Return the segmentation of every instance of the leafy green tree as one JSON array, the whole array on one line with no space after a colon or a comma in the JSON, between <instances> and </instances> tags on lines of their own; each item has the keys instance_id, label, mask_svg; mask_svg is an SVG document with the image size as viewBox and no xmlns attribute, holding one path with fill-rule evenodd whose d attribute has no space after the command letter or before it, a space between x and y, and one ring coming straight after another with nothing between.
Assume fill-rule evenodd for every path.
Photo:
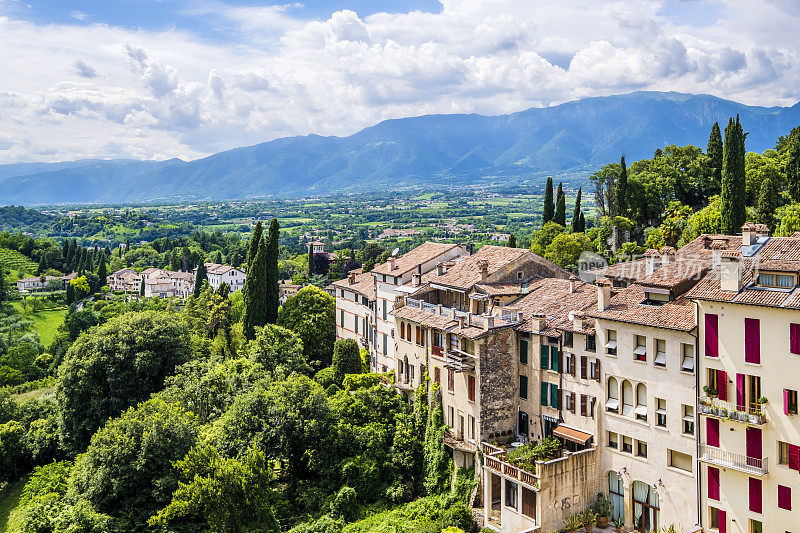
<instances>
[{"instance_id":1,"label":"leafy green tree","mask_svg":"<svg viewBox=\"0 0 800 533\"><path fill-rule=\"evenodd\" d=\"M43 251L40 255L39 262L37 268L37 275L43 275L44 273L47 269L46 255Z\"/></svg>"},{"instance_id":2,"label":"leafy green tree","mask_svg":"<svg viewBox=\"0 0 800 533\"><path fill-rule=\"evenodd\" d=\"M725 132L723 155L722 185L721 224L720 230L725 234L737 234L746 220L746 208L745 147L744 134L737 115L736 122L731 118Z\"/></svg>"},{"instance_id":3,"label":"leafy green tree","mask_svg":"<svg viewBox=\"0 0 800 533\"><path fill-rule=\"evenodd\" d=\"M16 480L24 470L28 462L28 456L25 444L25 429L18 421L12 420L0 425L0 482L6 482Z\"/></svg>"},{"instance_id":4,"label":"leafy green tree","mask_svg":"<svg viewBox=\"0 0 800 533\"><path fill-rule=\"evenodd\" d=\"M106 285L107 281L107 268L105 255L102 255L99 260L98 273L99 282L100 286Z\"/></svg>"},{"instance_id":5,"label":"leafy green tree","mask_svg":"<svg viewBox=\"0 0 800 533\"><path fill-rule=\"evenodd\" d=\"M262 241L263 231L262 221L258 221L253 231L250 242L247 258L247 275L249 276L251 271L252 263L257 255L258 249Z\"/></svg>"},{"instance_id":6,"label":"leafy green tree","mask_svg":"<svg viewBox=\"0 0 800 533\"><path fill-rule=\"evenodd\" d=\"M224 299L227 299L230 293L230 287L225 281L221 282L219 286L215 292L217 295Z\"/></svg>"},{"instance_id":7,"label":"leafy green tree","mask_svg":"<svg viewBox=\"0 0 800 533\"><path fill-rule=\"evenodd\" d=\"M332 363L338 385L341 384L346 374L359 374L363 373L363 366L358 345L354 339L337 339L334 344Z\"/></svg>"},{"instance_id":8,"label":"leafy green tree","mask_svg":"<svg viewBox=\"0 0 800 533\"><path fill-rule=\"evenodd\" d=\"M7 291L5 279L5 271L4 267L0 266L0 306L7 300Z\"/></svg>"},{"instance_id":9,"label":"leafy green tree","mask_svg":"<svg viewBox=\"0 0 800 533\"><path fill-rule=\"evenodd\" d=\"M72 305L75 301L75 290L74 286L70 283L67 283L66 294L66 301L67 305Z\"/></svg>"},{"instance_id":10,"label":"leafy green tree","mask_svg":"<svg viewBox=\"0 0 800 533\"><path fill-rule=\"evenodd\" d=\"M538 255L545 257L547 247L553 240L556 236L564 232L565 227L553 222L549 222L534 234L531 250Z\"/></svg>"},{"instance_id":11,"label":"leafy green tree","mask_svg":"<svg viewBox=\"0 0 800 533\"><path fill-rule=\"evenodd\" d=\"M118 518L123 529L130 530L140 527L147 519L169 503L172 494L178 487L178 473L174 463L185 457L198 440L200 423L194 414L156 398L129 409L117 418L110 419L92 438L87 451L76 458L67 495L74 499L85 499L95 510Z\"/></svg>"},{"instance_id":12,"label":"leafy green tree","mask_svg":"<svg viewBox=\"0 0 800 533\"><path fill-rule=\"evenodd\" d=\"M792 129L789 135L780 137L776 146L776 150L785 162L784 166L788 187L788 191L793 201L800 201L800 126Z\"/></svg>"},{"instance_id":13,"label":"leafy green tree","mask_svg":"<svg viewBox=\"0 0 800 533\"><path fill-rule=\"evenodd\" d=\"M169 504L148 520L150 526L166 526L177 519L201 517L214 533L279 532L280 528L269 503L273 498L270 486L273 476L272 471L263 451L251 447L241 462L236 459L222 457L214 446L193 447L186 457L174 464L182 477Z\"/></svg>"},{"instance_id":14,"label":"leafy green tree","mask_svg":"<svg viewBox=\"0 0 800 533\"><path fill-rule=\"evenodd\" d=\"M512 232L512 234L510 234L509 239L507 242L507 247L512 248L516 248L517 246L517 241L515 236Z\"/></svg>"},{"instance_id":15,"label":"leafy green tree","mask_svg":"<svg viewBox=\"0 0 800 533\"><path fill-rule=\"evenodd\" d=\"M773 226L775 212L777 205L777 193L773 180L768 177L763 180L757 203L757 222L768 225L774 231L774 224Z\"/></svg>"},{"instance_id":16,"label":"leafy green tree","mask_svg":"<svg viewBox=\"0 0 800 533\"><path fill-rule=\"evenodd\" d=\"M552 177L548 177L546 185L543 207L542 222L543 226L554 219L555 213L555 205L553 191L553 182Z\"/></svg>"},{"instance_id":17,"label":"leafy green tree","mask_svg":"<svg viewBox=\"0 0 800 533\"><path fill-rule=\"evenodd\" d=\"M261 364L266 371L274 375L279 374L287 376L292 373L310 374L312 370L304 354L304 344L297 334L286 328L272 324L268 324L262 328L256 328L256 334L254 339L247 344L247 355L251 360Z\"/></svg>"},{"instance_id":18,"label":"leafy green tree","mask_svg":"<svg viewBox=\"0 0 800 533\"><path fill-rule=\"evenodd\" d=\"M555 237L551 243L547 246L544 257L548 260L563 267L568 268L576 266L581 253L585 251L594 249L590 240L584 233L561 233Z\"/></svg>"},{"instance_id":19,"label":"leafy green tree","mask_svg":"<svg viewBox=\"0 0 800 533\"><path fill-rule=\"evenodd\" d=\"M576 198L571 224L573 233L583 232L580 226L580 220L582 212L581 209L581 203L582 189L580 186L576 196Z\"/></svg>"},{"instance_id":20,"label":"leafy green tree","mask_svg":"<svg viewBox=\"0 0 800 533\"><path fill-rule=\"evenodd\" d=\"M265 273L266 283L265 305L266 309L266 323L273 324L276 322L280 303L279 278L278 259L279 261L279 224L277 219L273 218L270 224L266 249L266 269Z\"/></svg>"},{"instance_id":21,"label":"leafy green tree","mask_svg":"<svg viewBox=\"0 0 800 533\"><path fill-rule=\"evenodd\" d=\"M91 292L91 288L86 276L80 276L70 281L69 283L73 288L76 300L80 300L86 298Z\"/></svg>"},{"instance_id":22,"label":"leafy green tree","mask_svg":"<svg viewBox=\"0 0 800 533\"><path fill-rule=\"evenodd\" d=\"M75 455L84 449L93 433L110 417L116 416L128 407L146 399L151 393L161 389L166 376L172 374L175 367L189 359L190 341L186 326L178 315L154 311L145 311L125 314L112 319L88 333L82 334L67 352L65 359L59 368L56 395L59 411L59 431L63 448L70 454Z\"/></svg>"},{"instance_id":23,"label":"leafy green tree","mask_svg":"<svg viewBox=\"0 0 800 533\"><path fill-rule=\"evenodd\" d=\"M713 178L714 188L708 193L717 195L720 191L722 175L723 159L723 141L720 128L717 121L712 127L707 147L706 154L708 156L710 166L713 170Z\"/></svg>"},{"instance_id":24,"label":"leafy green tree","mask_svg":"<svg viewBox=\"0 0 800 533\"><path fill-rule=\"evenodd\" d=\"M746 194L746 204L749 205L757 206L760 193L763 182L767 179L771 181L776 194L783 188L786 181L784 173L784 162L779 153L773 150L766 150L763 154L759 154L752 152L746 153L745 158Z\"/></svg>"},{"instance_id":25,"label":"leafy green tree","mask_svg":"<svg viewBox=\"0 0 800 533\"><path fill-rule=\"evenodd\" d=\"M249 340L254 339L256 327L263 327L267 322L267 314L266 301L268 289L267 284L267 252L266 247L262 239L247 275L244 298L245 308L243 331L245 338Z\"/></svg>"},{"instance_id":26,"label":"leafy green tree","mask_svg":"<svg viewBox=\"0 0 800 533\"><path fill-rule=\"evenodd\" d=\"M776 235L781 236L788 237L792 235L796 232L800 231L800 203L791 203L779 209L775 216L781 221Z\"/></svg>"},{"instance_id":27,"label":"leafy green tree","mask_svg":"<svg viewBox=\"0 0 800 533\"><path fill-rule=\"evenodd\" d=\"M196 299L200 294L203 289L203 285L208 283L207 269L203 260L201 260L198 264L194 282L194 287L193 294Z\"/></svg>"},{"instance_id":28,"label":"leafy green tree","mask_svg":"<svg viewBox=\"0 0 800 533\"><path fill-rule=\"evenodd\" d=\"M616 163L612 163L603 166L601 169L591 175L590 180L595 186L594 196L595 202L601 216L614 216L616 213L615 194L615 183L621 171L620 165Z\"/></svg>"},{"instance_id":29,"label":"leafy green tree","mask_svg":"<svg viewBox=\"0 0 800 533\"><path fill-rule=\"evenodd\" d=\"M314 286L305 286L296 295L289 297L279 310L277 324L293 331L302 339L306 359L318 368L331 365L333 346L335 339L335 300L328 293Z\"/></svg>"},{"instance_id":30,"label":"leafy green tree","mask_svg":"<svg viewBox=\"0 0 800 533\"><path fill-rule=\"evenodd\" d=\"M448 488L450 479L450 458L443 440L444 434L444 418L441 391L438 387L434 387L433 394L433 403L430 409L425 433L424 452L424 487L428 494L435 494L443 492Z\"/></svg>"},{"instance_id":31,"label":"leafy green tree","mask_svg":"<svg viewBox=\"0 0 800 533\"><path fill-rule=\"evenodd\" d=\"M566 226L566 214L565 195L563 191L563 187L560 181L557 190L556 201L555 214L553 220L558 224L562 226Z\"/></svg>"},{"instance_id":32,"label":"leafy green tree","mask_svg":"<svg viewBox=\"0 0 800 533\"><path fill-rule=\"evenodd\" d=\"M708 206L696 212L687 219L685 228L678 245L682 246L703 234L719 234L721 231L721 206L722 202L720 196L713 196Z\"/></svg>"}]
</instances>

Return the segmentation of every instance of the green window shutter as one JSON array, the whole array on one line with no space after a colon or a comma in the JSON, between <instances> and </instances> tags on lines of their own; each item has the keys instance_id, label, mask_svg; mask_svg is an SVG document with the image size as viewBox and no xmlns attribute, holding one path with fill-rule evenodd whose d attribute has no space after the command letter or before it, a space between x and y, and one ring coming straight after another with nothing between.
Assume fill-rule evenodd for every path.
<instances>
[{"instance_id":1,"label":"green window shutter","mask_svg":"<svg viewBox=\"0 0 800 533\"><path fill-rule=\"evenodd\" d=\"M549 348L545 345L541 345L541 369L544 370L549 369Z\"/></svg>"},{"instance_id":2,"label":"green window shutter","mask_svg":"<svg viewBox=\"0 0 800 533\"><path fill-rule=\"evenodd\" d=\"M548 405L548 396L549 384L545 382L541 382L541 405L546 406Z\"/></svg>"},{"instance_id":3,"label":"green window shutter","mask_svg":"<svg viewBox=\"0 0 800 533\"><path fill-rule=\"evenodd\" d=\"M550 348L550 353L551 369L557 372L559 371L558 352L558 347L554 346Z\"/></svg>"},{"instance_id":4,"label":"green window shutter","mask_svg":"<svg viewBox=\"0 0 800 533\"><path fill-rule=\"evenodd\" d=\"M557 408L558 400L558 385L556 384L550 384L550 406L554 408Z\"/></svg>"},{"instance_id":5,"label":"green window shutter","mask_svg":"<svg viewBox=\"0 0 800 533\"><path fill-rule=\"evenodd\" d=\"M520 363L524 364L528 364L528 340L520 340Z\"/></svg>"},{"instance_id":6,"label":"green window shutter","mask_svg":"<svg viewBox=\"0 0 800 533\"><path fill-rule=\"evenodd\" d=\"M527 388L528 381L526 376L521 375L519 376L520 382L520 397L524 399L528 399Z\"/></svg>"}]
</instances>

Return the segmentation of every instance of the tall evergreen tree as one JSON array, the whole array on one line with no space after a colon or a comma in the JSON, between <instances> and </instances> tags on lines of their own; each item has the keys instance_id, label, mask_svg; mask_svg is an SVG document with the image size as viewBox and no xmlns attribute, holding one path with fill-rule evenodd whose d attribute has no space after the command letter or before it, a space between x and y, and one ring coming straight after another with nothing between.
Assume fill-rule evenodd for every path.
<instances>
[{"instance_id":1,"label":"tall evergreen tree","mask_svg":"<svg viewBox=\"0 0 800 533\"><path fill-rule=\"evenodd\" d=\"M308 277L310 278L315 273L314 266L314 257L313 246L310 242L308 245L309 246L308 257Z\"/></svg>"},{"instance_id":2,"label":"tall evergreen tree","mask_svg":"<svg viewBox=\"0 0 800 533\"><path fill-rule=\"evenodd\" d=\"M788 191L793 201L797 202L800 201L800 127L793 128L788 136L781 137L776 148L786 161L785 168L788 186Z\"/></svg>"},{"instance_id":3,"label":"tall evergreen tree","mask_svg":"<svg viewBox=\"0 0 800 533\"><path fill-rule=\"evenodd\" d=\"M140 296L143 297L145 296L145 281L143 277L142 277L140 282L139 293Z\"/></svg>"},{"instance_id":4,"label":"tall evergreen tree","mask_svg":"<svg viewBox=\"0 0 800 533\"><path fill-rule=\"evenodd\" d=\"M557 190L555 211L554 220L556 223L562 226L566 226L566 215L565 196L563 190L562 183L560 182Z\"/></svg>"},{"instance_id":5,"label":"tall evergreen tree","mask_svg":"<svg viewBox=\"0 0 800 533\"><path fill-rule=\"evenodd\" d=\"M737 234L746 220L746 185L744 159L745 149L744 134L738 116L735 120L731 118L725 130L725 135L723 151L722 189L721 202L721 231L725 234Z\"/></svg>"},{"instance_id":6,"label":"tall evergreen tree","mask_svg":"<svg viewBox=\"0 0 800 533\"><path fill-rule=\"evenodd\" d=\"M709 158L709 163L713 170L713 179L714 187L711 192L715 194L719 192L721 185L723 158L723 142L720 128L718 122L715 122L712 128L709 139L706 153Z\"/></svg>"},{"instance_id":7,"label":"tall evergreen tree","mask_svg":"<svg viewBox=\"0 0 800 533\"><path fill-rule=\"evenodd\" d=\"M433 404L429 410L425 434L424 451L424 486L428 494L437 494L445 491L449 486L449 468L450 460L443 440L444 434L444 416L440 387L434 386L433 393Z\"/></svg>"},{"instance_id":8,"label":"tall evergreen tree","mask_svg":"<svg viewBox=\"0 0 800 533\"><path fill-rule=\"evenodd\" d=\"M512 248L516 248L517 246L517 241L515 236L512 232L512 234L510 234L509 239L507 243L507 247Z\"/></svg>"},{"instance_id":9,"label":"tall evergreen tree","mask_svg":"<svg viewBox=\"0 0 800 533\"><path fill-rule=\"evenodd\" d=\"M620 162L620 172L615 184L615 195L616 215L626 217L628 212L627 189L627 170L625 156L623 155Z\"/></svg>"},{"instance_id":10,"label":"tall evergreen tree","mask_svg":"<svg viewBox=\"0 0 800 533\"><path fill-rule=\"evenodd\" d=\"M278 313L280 293L279 288L279 271L278 267L279 251L279 233L280 227L277 219L274 217L270 223L266 248L266 292L265 296L266 312L266 323L274 324L276 322Z\"/></svg>"},{"instance_id":11,"label":"tall evergreen tree","mask_svg":"<svg viewBox=\"0 0 800 533\"><path fill-rule=\"evenodd\" d=\"M263 228L262 221L258 221L254 229L252 234L247 257L247 272L249 275L250 268L252 262L256 256L258 249L262 239L263 233Z\"/></svg>"},{"instance_id":12,"label":"tall evergreen tree","mask_svg":"<svg viewBox=\"0 0 800 533\"><path fill-rule=\"evenodd\" d=\"M195 282L193 294L196 299L201 294L203 282L207 282L208 280L206 267L205 263L202 259L198 264L195 278Z\"/></svg>"},{"instance_id":13,"label":"tall evergreen tree","mask_svg":"<svg viewBox=\"0 0 800 533\"><path fill-rule=\"evenodd\" d=\"M580 217L580 219L579 232L584 233L585 233L586 225L584 214L581 210Z\"/></svg>"},{"instance_id":14,"label":"tall evergreen tree","mask_svg":"<svg viewBox=\"0 0 800 533\"><path fill-rule=\"evenodd\" d=\"M772 231L773 227L774 219L774 214L777 207L777 191L771 178L768 175L762 182L761 188L759 193L757 207L757 222L768 225Z\"/></svg>"},{"instance_id":15,"label":"tall evergreen tree","mask_svg":"<svg viewBox=\"0 0 800 533\"><path fill-rule=\"evenodd\" d=\"M576 233L580 232L580 226L581 204L582 189L580 186L576 198L573 214L571 225L572 225L572 232Z\"/></svg>"},{"instance_id":16,"label":"tall evergreen tree","mask_svg":"<svg viewBox=\"0 0 800 533\"><path fill-rule=\"evenodd\" d=\"M99 282L101 287L107 284L107 267L106 263L105 256L101 256L99 261L98 274Z\"/></svg>"},{"instance_id":17,"label":"tall evergreen tree","mask_svg":"<svg viewBox=\"0 0 800 533\"><path fill-rule=\"evenodd\" d=\"M555 206L553 190L553 181L551 177L548 177L546 185L543 208L542 219L542 225L543 225L552 220L555 215Z\"/></svg>"},{"instance_id":18,"label":"tall evergreen tree","mask_svg":"<svg viewBox=\"0 0 800 533\"><path fill-rule=\"evenodd\" d=\"M263 326L267 323L266 295L267 291L267 249L262 239L255 255L250 269L247 273L247 282L245 286L243 332L246 339L251 340L255 337L255 328Z\"/></svg>"},{"instance_id":19,"label":"tall evergreen tree","mask_svg":"<svg viewBox=\"0 0 800 533\"><path fill-rule=\"evenodd\" d=\"M47 268L46 254L44 250L42 250L37 268L37 275L43 275Z\"/></svg>"},{"instance_id":20,"label":"tall evergreen tree","mask_svg":"<svg viewBox=\"0 0 800 533\"><path fill-rule=\"evenodd\" d=\"M75 302L75 297L74 288L72 284L71 283L67 283L66 294L66 301L67 305L70 305Z\"/></svg>"}]
</instances>

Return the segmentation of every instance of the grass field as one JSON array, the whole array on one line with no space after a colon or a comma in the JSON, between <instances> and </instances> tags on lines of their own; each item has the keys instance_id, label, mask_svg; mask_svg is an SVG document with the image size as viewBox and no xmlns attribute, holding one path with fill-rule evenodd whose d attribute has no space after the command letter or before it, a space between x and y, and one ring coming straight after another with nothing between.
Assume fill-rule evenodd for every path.
<instances>
[{"instance_id":1,"label":"grass field","mask_svg":"<svg viewBox=\"0 0 800 533\"><path fill-rule=\"evenodd\" d=\"M62 309L44 310L25 316L29 319L32 320L39 334L42 344L46 347L53 341L57 333L58 327L62 324L67 313L67 309ZM17 301L11 304L20 312L22 312L21 302Z\"/></svg>"},{"instance_id":2,"label":"grass field","mask_svg":"<svg viewBox=\"0 0 800 533\"><path fill-rule=\"evenodd\" d=\"M0 265L7 269L14 271L20 271L29 274L34 274L37 269L37 264L32 261L18 251L5 248L0 248Z\"/></svg>"},{"instance_id":3,"label":"grass field","mask_svg":"<svg viewBox=\"0 0 800 533\"><path fill-rule=\"evenodd\" d=\"M9 529L9 518L12 511L17 505L23 488L27 480L27 476L22 479L6 486L0 493L0 533L6 533Z\"/></svg>"}]
</instances>

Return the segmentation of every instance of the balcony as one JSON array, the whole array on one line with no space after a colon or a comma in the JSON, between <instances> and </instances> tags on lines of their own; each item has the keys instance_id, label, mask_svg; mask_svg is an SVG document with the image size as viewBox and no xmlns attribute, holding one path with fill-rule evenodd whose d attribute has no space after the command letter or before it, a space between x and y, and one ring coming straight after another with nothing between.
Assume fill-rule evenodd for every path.
<instances>
[{"instance_id":1,"label":"balcony","mask_svg":"<svg viewBox=\"0 0 800 533\"><path fill-rule=\"evenodd\" d=\"M767 421L765 412L760 404L751 404L747 406L739 406L733 403L721 400L715 397L703 397L699 399L699 414L709 416L725 420L729 420L759 427L766 425Z\"/></svg>"},{"instance_id":2,"label":"balcony","mask_svg":"<svg viewBox=\"0 0 800 533\"><path fill-rule=\"evenodd\" d=\"M485 461L484 464L486 468L493 471L499 475L514 479L533 488L538 488L539 482L537 474L524 469L508 462L504 458L506 453L505 449L483 442L482 447Z\"/></svg>"},{"instance_id":3,"label":"balcony","mask_svg":"<svg viewBox=\"0 0 800 533\"><path fill-rule=\"evenodd\" d=\"M475 367L476 356L454 348L452 348L444 354L445 362L444 366L457 372L473 371Z\"/></svg>"},{"instance_id":4,"label":"balcony","mask_svg":"<svg viewBox=\"0 0 800 533\"><path fill-rule=\"evenodd\" d=\"M768 472L768 458L755 458L744 455L722 450L718 448L704 443L700 445L700 451L699 460L702 462L722 467L736 470L750 475L765 476Z\"/></svg>"}]
</instances>

